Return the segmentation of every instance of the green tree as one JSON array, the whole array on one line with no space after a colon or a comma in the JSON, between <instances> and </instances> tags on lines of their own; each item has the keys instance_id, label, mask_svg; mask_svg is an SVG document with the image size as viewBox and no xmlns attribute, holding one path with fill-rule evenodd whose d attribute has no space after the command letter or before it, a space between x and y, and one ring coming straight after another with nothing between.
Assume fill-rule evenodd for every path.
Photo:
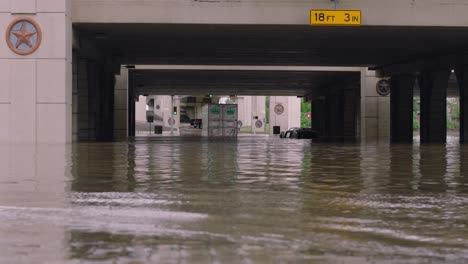
<instances>
[{"instance_id":1,"label":"green tree","mask_svg":"<svg viewBox=\"0 0 468 264\"><path fill-rule=\"evenodd\" d=\"M304 101L304 98L302 98L301 101L301 127L306 128L310 128L311 126L311 119L308 119L306 115L311 114L312 105L311 104Z\"/></svg>"},{"instance_id":2,"label":"green tree","mask_svg":"<svg viewBox=\"0 0 468 264\"><path fill-rule=\"evenodd\" d=\"M420 128L420 119L419 115L420 111L420 101L419 97L413 97L413 130L416 130Z\"/></svg>"},{"instance_id":3,"label":"green tree","mask_svg":"<svg viewBox=\"0 0 468 264\"><path fill-rule=\"evenodd\" d=\"M265 117L266 121L266 125L267 124L271 123L269 122L270 114L270 96L266 96L265 101L266 119Z\"/></svg>"}]
</instances>

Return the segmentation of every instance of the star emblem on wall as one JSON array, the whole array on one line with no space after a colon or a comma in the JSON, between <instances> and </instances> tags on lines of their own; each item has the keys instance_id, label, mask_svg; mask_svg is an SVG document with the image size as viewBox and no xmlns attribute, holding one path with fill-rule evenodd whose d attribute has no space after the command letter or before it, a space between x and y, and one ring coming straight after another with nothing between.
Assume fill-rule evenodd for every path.
<instances>
[{"instance_id":1,"label":"star emblem on wall","mask_svg":"<svg viewBox=\"0 0 468 264\"><path fill-rule=\"evenodd\" d=\"M36 51L39 47L41 42L42 37L42 33L40 28L38 24L32 19L28 17L21 17L14 20L8 27L6 33L6 40L8 45L11 50L17 54L22 55L27 55L31 54Z\"/></svg>"}]
</instances>

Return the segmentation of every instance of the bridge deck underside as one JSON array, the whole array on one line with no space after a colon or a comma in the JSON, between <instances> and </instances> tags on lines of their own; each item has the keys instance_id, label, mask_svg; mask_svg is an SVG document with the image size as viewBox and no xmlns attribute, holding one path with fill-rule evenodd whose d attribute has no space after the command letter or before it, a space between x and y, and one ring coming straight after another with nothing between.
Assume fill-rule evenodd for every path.
<instances>
[{"instance_id":1,"label":"bridge deck underside","mask_svg":"<svg viewBox=\"0 0 468 264\"><path fill-rule=\"evenodd\" d=\"M417 27L373 26L349 27L315 27L300 25L217 25L195 24L94 24L78 23L73 25L78 37L88 41L101 52L105 53L120 64L159 65L265 65L298 66L350 66L382 69L386 72L399 71L411 71L428 66L453 68L467 61L468 37L468 28L460 27ZM134 83L152 90L158 85L158 91L177 88L181 92L187 92L187 88L206 87L201 93L221 89L234 92L244 89L252 94L265 93L270 94L274 91L287 94L304 94L306 89L315 89L350 78L342 73L301 73L257 72L253 75L240 71L232 73L198 71L196 79L191 72L163 72L152 71L153 77L148 77L146 72ZM456 86L452 85L448 95L457 95ZM141 87L142 92L149 92ZM257 90L251 90L254 85Z\"/></svg>"},{"instance_id":2,"label":"bridge deck underside","mask_svg":"<svg viewBox=\"0 0 468 264\"><path fill-rule=\"evenodd\" d=\"M156 94L167 95L171 94L188 95L213 94L236 95L280 95L291 96L306 95L313 90L322 89L333 86L345 85L351 83L355 83L357 89L359 82L360 72L335 72L281 71L243 71L195 70L130 70L130 84L137 89L138 94Z\"/></svg>"},{"instance_id":3,"label":"bridge deck underside","mask_svg":"<svg viewBox=\"0 0 468 264\"><path fill-rule=\"evenodd\" d=\"M88 38L99 47L126 64L162 64L223 65L303 65L326 66L366 66L371 67L403 64L465 53L468 47L468 28L460 27L400 27L378 26L344 27L328 27L261 25L211 25L177 24L73 24L80 37Z\"/></svg>"}]
</instances>

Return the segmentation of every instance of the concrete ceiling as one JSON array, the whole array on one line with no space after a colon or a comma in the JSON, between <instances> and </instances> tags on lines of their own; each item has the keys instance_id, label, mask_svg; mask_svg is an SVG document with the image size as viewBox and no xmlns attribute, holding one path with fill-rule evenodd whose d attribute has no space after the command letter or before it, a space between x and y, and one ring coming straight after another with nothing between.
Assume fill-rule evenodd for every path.
<instances>
[{"instance_id":1,"label":"concrete ceiling","mask_svg":"<svg viewBox=\"0 0 468 264\"><path fill-rule=\"evenodd\" d=\"M230 65L302 65L325 66L364 66L371 67L400 64L464 53L468 48L468 27L413 27L391 26L333 27L316 27L300 25L291 26L279 25L226 25L192 24L79 24L74 24L77 35L91 40L97 47L125 64Z\"/></svg>"},{"instance_id":2,"label":"concrete ceiling","mask_svg":"<svg viewBox=\"0 0 468 264\"><path fill-rule=\"evenodd\" d=\"M333 27L315 27L299 25L290 26L280 25L220 25L198 24L89 24L74 24L75 35L92 43L100 53L104 53L122 64L155 65L239 65L340 66L397 68L401 66L415 65L420 66L430 61L438 66L452 67L467 60L465 54L468 49L468 27L411 27L389 26ZM210 94L279 95L303 95L319 89L359 78L355 72L346 73L342 72L276 71L172 70L134 70L131 75L131 82L140 94L178 94L183 95ZM449 95L453 96L459 94L452 81ZM419 93L417 87L415 93Z\"/></svg>"},{"instance_id":3,"label":"concrete ceiling","mask_svg":"<svg viewBox=\"0 0 468 264\"><path fill-rule=\"evenodd\" d=\"M326 71L276 71L256 70L252 71L238 70L150 70L132 69L130 72L130 85L135 88L138 94L181 95L204 95L208 94L219 95L270 95L301 96L306 95L313 90L318 90L333 86L355 84L354 88L358 88L359 84L360 72Z\"/></svg>"}]
</instances>

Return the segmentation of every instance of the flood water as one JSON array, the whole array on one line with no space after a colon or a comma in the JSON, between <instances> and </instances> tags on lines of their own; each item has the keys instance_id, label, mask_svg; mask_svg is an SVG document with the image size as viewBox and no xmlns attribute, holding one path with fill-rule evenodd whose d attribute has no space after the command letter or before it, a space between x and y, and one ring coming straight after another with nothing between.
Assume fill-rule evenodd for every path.
<instances>
[{"instance_id":1,"label":"flood water","mask_svg":"<svg viewBox=\"0 0 468 264\"><path fill-rule=\"evenodd\" d=\"M453 139L445 145L333 144L319 144L304 140L241 137L237 141L211 142L194 139L145 139L122 143L79 143L71 145L0 146L0 263L288 263L468 263L468 146L461 146Z\"/></svg>"}]
</instances>

